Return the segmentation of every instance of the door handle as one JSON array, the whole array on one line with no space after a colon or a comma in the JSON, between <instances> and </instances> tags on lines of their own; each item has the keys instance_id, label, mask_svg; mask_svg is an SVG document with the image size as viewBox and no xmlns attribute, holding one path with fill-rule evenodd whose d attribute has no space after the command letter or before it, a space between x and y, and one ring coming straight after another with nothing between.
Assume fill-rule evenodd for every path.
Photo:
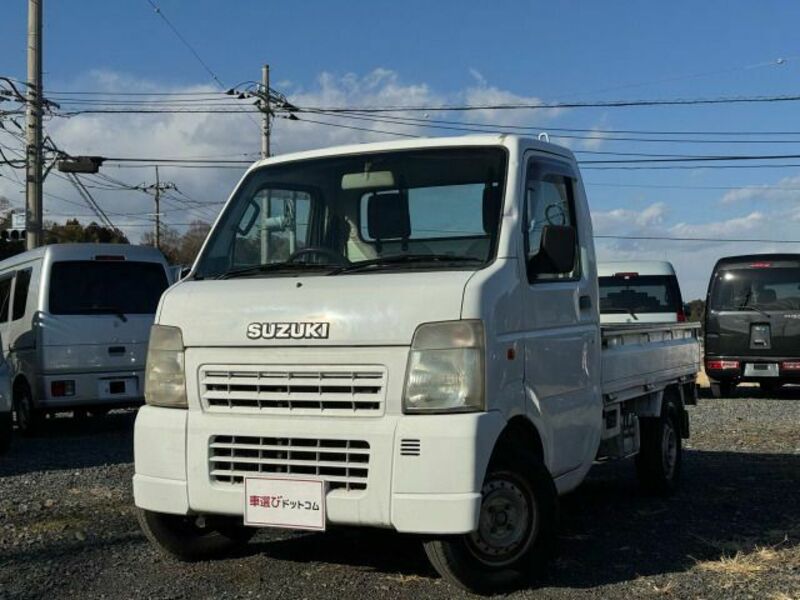
<instances>
[{"instance_id":1,"label":"door handle","mask_svg":"<svg viewBox=\"0 0 800 600\"><path fill-rule=\"evenodd\" d=\"M580 310L587 310L591 309L592 305L591 297L588 295L582 295L579 299L579 306Z\"/></svg>"}]
</instances>

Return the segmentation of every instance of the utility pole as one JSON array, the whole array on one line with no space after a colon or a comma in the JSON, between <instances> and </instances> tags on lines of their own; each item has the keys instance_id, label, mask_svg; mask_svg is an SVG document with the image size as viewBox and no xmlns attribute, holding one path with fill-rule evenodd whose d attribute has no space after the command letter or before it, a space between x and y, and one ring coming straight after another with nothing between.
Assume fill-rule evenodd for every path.
<instances>
[{"instance_id":1,"label":"utility pole","mask_svg":"<svg viewBox=\"0 0 800 600\"><path fill-rule=\"evenodd\" d=\"M28 68L26 120L26 248L30 250L42 246L42 138L42 0L28 0L28 41L27 58Z\"/></svg>"},{"instance_id":2,"label":"utility pole","mask_svg":"<svg viewBox=\"0 0 800 600\"><path fill-rule=\"evenodd\" d=\"M270 85L269 81L270 77L270 68L268 64L262 66L262 83L264 90L264 97L266 100L262 99L262 135L261 158L268 158L271 153L270 143L271 131L271 120Z\"/></svg>"},{"instance_id":3,"label":"utility pole","mask_svg":"<svg viewBox=\"0 0 800 600\"><path fill-rule=\"evenodd\" d=\"M159 170L158 166L155 166L155 189L154 193L155 203L155 240L156 248L160 250L160 189Z\"/></svg>"},{"instance_id":4,"label":"utility pole","mask_svg":"<svg viewBox=\"0 0 800 600\"><path fill-rule=\"evenodd\" d=\"M155 247L160 249L161 235L160 219L161 215L160 208L160 197L162 192L169 190L173 190L177 189L176 184L169 182L161 183L160 178L159 169L157 165L155 168L155 184L146 186L142 186L135 188L149 193L153 193L155 201L155 220L154 235Z\"/></svg>"}]
</instances>

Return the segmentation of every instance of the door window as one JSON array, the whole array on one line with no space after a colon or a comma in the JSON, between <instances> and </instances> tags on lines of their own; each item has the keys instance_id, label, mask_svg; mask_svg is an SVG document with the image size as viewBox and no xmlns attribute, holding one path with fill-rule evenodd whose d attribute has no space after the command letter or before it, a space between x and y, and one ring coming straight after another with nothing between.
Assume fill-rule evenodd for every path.
<instances>
[{"instance_id":1,"label":"door window","mask_svg":"<svg viewBox=\"0 0 800 600\"><path fill-rule=\"evenodd\" d=\"M23 317L25 312L29 289L31 279L32 269L29 268L16 273L16 282L14 290L12 320L17 320Z\"/></svg>"},{"instance_id":2,"label":"door window","mask_svg":"<svg viewBox=\"0 0 800 600\"><path fill-rule=\"evenodd\" d=\"M574 204L573 179L565 175L545 172L538 165L532 168L527 181L525 199L526 223L526 253L529 260L539 252L542 230L546 225L571 226L577 230ZM530 281L575 279L579 277L580 254L578 241L576 236L576 259L574 267L569 273L556 274L548 273L529 273Z\"/></svg>"}]
</instances>

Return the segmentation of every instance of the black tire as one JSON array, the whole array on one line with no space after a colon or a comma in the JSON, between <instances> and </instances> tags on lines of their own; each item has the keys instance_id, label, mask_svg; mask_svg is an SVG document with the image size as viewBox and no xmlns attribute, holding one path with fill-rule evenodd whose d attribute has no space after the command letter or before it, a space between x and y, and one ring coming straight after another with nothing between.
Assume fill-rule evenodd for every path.
<instances>
[{"instance_id":1,"label":"black tire","mask_svg":"<svg viewBox=\"0 0 800 600\"><path fill-rule=\"evenodd\" d=\"M44 412L34 405L32 395L30 389L26 383L20 383L14 391L14 409L17 427L22 435L30 437L35 435L40 432L45 416Z\"/></svg>"},{"instance_id":2,"label":"black tire","mask_svg":"<svg viewBox=\"0 0 800 600\"><path fill-rule=\"evenodd\" d=\"M257 531L253 528L247 528L241 522L232 517L207 517L203 519L196 516L187 516L164 514L136 508L137 518L141 528L147 539L164 553L182 561L199 561L225 557L244 546Z\"/></svg>"},{"instance_id":3,"label":"black tire","mask_svg":"<svg viewBox=\"0 0 800 600\"><path fill-rule=\"evenodd\" d=\"M558 497L552 477L540 460L531 457L531 460L500 460L490 466L484 480L480 522L478 530L470 534L433 539L425 542L424 547L431 564L444 580L470 592L485 594L511 591L530 584L542 571L547 562L554 554L557 531ZM500 545L502 541L511 541L504 549ZM501 528L506 531L498 536L496 530ZM513 503L517 503L517 510L512 510ZM498 511L501 502L504 506Z\"/></svg>"},{"instance_id":4,"label":"black tire","mask_svg":"<svg viewBox=\"0 0 800 600\"><path fill-rule=\"evenodd\" d=\"M759 384L760 389L764 394L769 395L774 395L780 392L780 391L783 386L782 382L774 381L760 381Z\"/></svg>"},{"instance_id":5,"label":"black tire","mask_svg":"<svg viewBox=\"0 0 800 600\"><path fill-rule=\"evenodd\" d=\"M710 384L712 396L717 399L724 398L728 398L732 396L735 390L736 384L731 382L719 382L713 383Z\"/></svg>"},{"instance_id":6,"label":"black tire","mask_svg":"<svg viewBox=\"0 0 800 600\"><path fill-rule=\"evenodd\" d=\"M640 450L635 459L637 473L640 483L648 492L664 495L672 494L676 490L680 476L682 459L681 418L679 402L665 397L662 408L661 416L656 418L641 418L640 423Z\"/></svg>"},{"instance_id":7,"label":"black tire","mask_svg":"<svg viewBox=\"0 0 800 600\"><path fill-rule=\"evenodd\" d=\"M12 438L13 424L13 417L11 411L4 413L0 413L0 455L4 454L9 450Z\"/></svg>"}]
</instances>

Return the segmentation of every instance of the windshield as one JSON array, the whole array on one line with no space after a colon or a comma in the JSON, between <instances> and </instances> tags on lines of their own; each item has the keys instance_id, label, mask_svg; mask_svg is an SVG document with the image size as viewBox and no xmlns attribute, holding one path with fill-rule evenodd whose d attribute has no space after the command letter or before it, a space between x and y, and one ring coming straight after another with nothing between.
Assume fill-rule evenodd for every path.
<instances>
[{"instance_id":1,"label":"windshield","mask_svg":"<svg viewBox=\"0 0 800 600\"><path fill-rule=\"evenodd\" d=\"M770 267L768 268L752 268L726 269L718 272L713 282L709 302L711 310L745 310L752 308L763 310L800 310L800 267Z\"/></svg>"},{"instance_id":2,"label":"windshield","mask_svg":"<svg viewBox=\"0 0 800 600\"><path fill-rule=\"evenodd\" d=\"M148 262L116 261L62 261L53 263L50 276L49 309L50 314L154 314L162 293L168 286L166 272L161 264Z\"/></svg>"},{"instance_id":3,"label":"windshield","mask_svg":"<svg viewBox=\"0 0 800 600\"><path fill-rule=\"evenodd\" d=\"M614 276L599 277L600 305L600 312L608 314L625 312L640 313L677 313L682 311L682 302L678 285L674 276L663 275L649 275L622 274Z\"/></svg>"},{"instance_id":4,"label":"windshield","mask_svg":"<svg viewBox=\"0 0 800 600\"><path fill-rule=\"evenodd\" d=\"M384 152L291 162L255 169L242 184L212 232L195 271L195 277L276 276L301 270L310 274L363 273L388 269L431 269L478 268L492 260L497 237L507 159L505 150L497 147L478 147Z\"/></svg>"}]
</instances>

